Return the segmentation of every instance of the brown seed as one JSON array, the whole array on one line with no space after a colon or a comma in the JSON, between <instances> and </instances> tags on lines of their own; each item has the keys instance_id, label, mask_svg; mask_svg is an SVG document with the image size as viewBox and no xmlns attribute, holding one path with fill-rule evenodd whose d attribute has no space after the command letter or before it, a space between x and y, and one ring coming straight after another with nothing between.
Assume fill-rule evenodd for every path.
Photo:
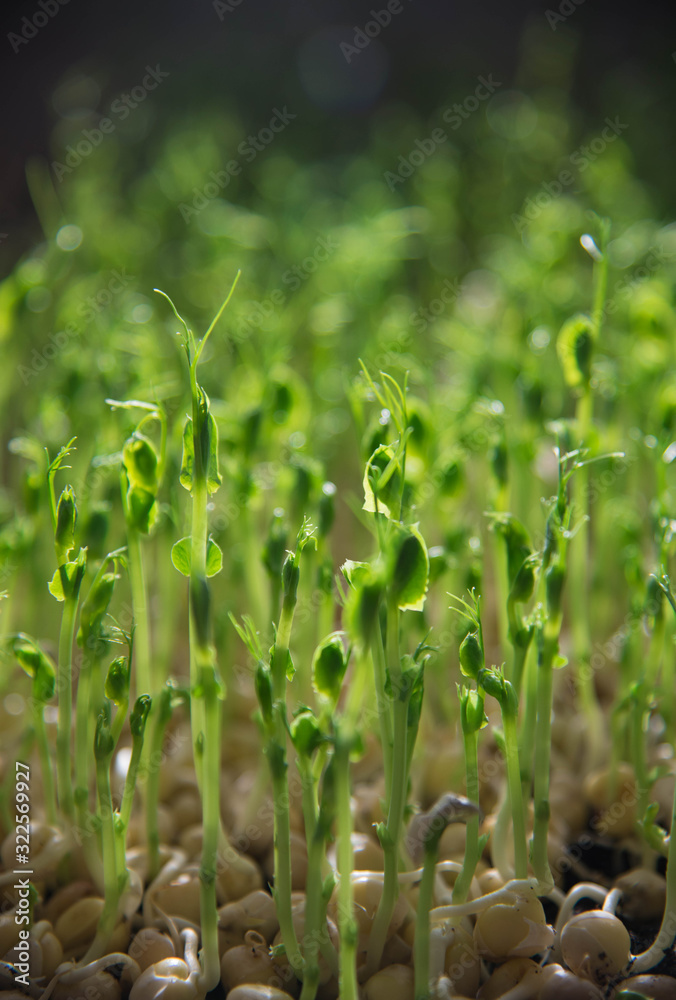
<instances>
[{"instance_id":1,"label":"brown seed","mask_svg":"<svg viewBox=\"0 0 676 1000\"><path fill-rule=\"evenodd\" d=\"M219 909L219 951L221 955L229 948L243 943L245 933L250 929L255 930L265 938L266 942L270 943L279 929L275 905L271 896L262 890L256 890L237 901L226 904Z\"/></svg>"},{"instance_id":2,"label":"brown seed","mask_svg":"<svg viewBox=\"0 0 676 1000\"><path fill-rule=\"evenodd\" d=\"M142 972L134 984L129 995L129 1000L197 1000L197 991L188 966L186 962L178 958L168 958L152 965Z\"/></svg>"},{"instance_id":3,"label":"brown seed","mask_svg":"<svg viewBox=\"0 0 676 1000\"><path fill-rule=\"evenodd\" d=\"M596 813L592 825L597 835L621 838L631 833L634 829L636 821L636 805L638 796L633 768L624 761L617 766L616 781L613 781L613 773L609 767L590 774L584 782L583 790L586 800Z\"/></svg>"},{"instance_id":4,"label":"brown seed","mask_svg":"<svg viewBox=\"0 0 676 1000\"><path fill-rule=\"evenodd\" d=\"M170 937L155 928L145 927L138 931L130 945L129 954L137 963L142 972L151 965L167 958L175 957L174 947Z\"/></svg>"},{"instance_id":5,"label":"brown seed","mask_svg":"<svg viewBox=\"0 0 676 1000\"><path fill-rule=\"evenodd\" d=\"M186 872L177 876L175 880L168 884L160 887L153 893L153 900L162 911L171 917L180 917L198 925L200 921L200 881L198 875Z\"/></svg>"},{"instance_id":6,"label":"brown seed","mask_svg":"<svg viewBox=\"0 0 676 1000\"><path fill-rule=\"evenodd\" d=\"M245 936L245 942L226 951L221 960L221 971L222 983L228 991L239 985L260 983L278 988L283 986L282 970L271 959L267 942L263 936L254 931L248 931Z\"/></svg>"},{"instance_id":7,"label":"brown seed","mask_svg":"<svg viewBox=\"0 0 676 1000\"><path fill-rule=\"evenodd\" d=\"M673 1000L676 996L676 980L670 976L644 974L632 977L621 982L616 988L616 993L625 990L633 990L651 1000Z\"/></svg>"},{"instance_id":8,"label":"brown seed","mask_svg":"<svg viewBox=\"0 0 676 1000\"><path fill-rule=\"evenodd\" d=\"M550 973L547 966L548 977L540 992L538 1000L602 1000L603 994L599 988L587 980L581 979L560 966L555 966Z\"/></svg>"},{"instance_id":9,"label":"brown seed","mask_svg":"<svg viewBox=\"0 0 676 1000\"><path fill-rule=\"evenodd\" d=\"M498 1000L505 994L521 983L526 975L537 973L539 966L531 958L510 958L495 969L488 980L477 993L478 1000Z\"/></svg>"},{"instance_id":10,"label":"brown seed","mask_svg":"<svg viewBox=\"0 0 676 1000\"><path fill-rule=\"evenodd\" d=\"M621 914L629 920L640 920L648 922L661 920L666 902L666 879L656 872L640 868L636 868L625 873L616 879L614 885L622 891Z\"/></svg>"},{"instance_id":11,"label":"brown seed","mask_svg":"<svg viewBox=\"0 0 676 1000\"><path fill-rule=\"evenodd\" d=\"M414 1000L414 972L410 966L400 965L390 965L374 974L365 984L363 988L363 993L365 1000Z\"/></svg>"},{"instance_id":12,"label":"brown seed","mask_svg":"<svg viewBox=\"0 0 676 1000\"><path fill-rule=\"evenodd\" d=\"M561 933L561 947L564 960L572 972L601 986L626 968L631 957L629 933L619 919L611 913L600 910L592 910L572 917L566 924Z\"/></svg>"},{"instance_id":13,"label":"brown seed","mask_svg":"<svg viewBox=\"0 0 676 1000\"><path fill-rule=\"evenodd\" d=\"M290 994L279 989L261 984L245 984L236 987L228 993L228 1000L293 1000Z\"/></svg>"},{"instance_id":14,"label":"brown seed","mask_svg":"<svg viewBox=\"0 0 676 1000\"><path fill-rule=\"evenodd\" d=\"M452 983L456 993L472 996L476 995L479 986L481 974L481 962L476 952L472 936L462 925L452 928L451 937L446 949L444 965L446 974Z\"/></svg>"},{"instance_id":15,"label":"brown seed","mask_svg":"<svg viewBox=\"0 0 676 1000\"><path fill-rule=\"evenodd\" d=\"M98 1000L121 1000L122 993L120 983L115 977L104 971L99 971L83 980L72 984L66 983L58 983L51 995L52 1000L90 1000L94 997Z\"/></svg>"},{"instance_id":16,"label":"brown seed","mask_svg":"<svg viewBox=\"0 0 676 1000\"><path fill-rule=\"evenodd\" d=\"M512 957L530 957L543 951L550 946L554 938L553 930L546 923L543 908L532 888L524 888L514 892L514 901L509 903L497 903L480 912L474 928L474 939L477 951L480 956L494 962L502 962Z\"/></svg>"}]
</instances>

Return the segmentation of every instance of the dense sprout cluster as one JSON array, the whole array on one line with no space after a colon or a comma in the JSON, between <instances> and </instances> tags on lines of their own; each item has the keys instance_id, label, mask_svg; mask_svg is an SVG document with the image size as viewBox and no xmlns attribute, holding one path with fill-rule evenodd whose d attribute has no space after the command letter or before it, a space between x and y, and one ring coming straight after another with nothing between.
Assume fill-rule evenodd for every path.
<instances>
[{"instance_id":1,"label":"dense sprout cluster","mask_svg":"<svg viewBox=\"0 0 676 1000\"><path fill-rule=\"evenodd\" d=\"M527 224L508 218L509 185L492 208L481 201L492 174L460 170L460 147L443 146L405 189L388 190L381 176L394 139L387 121L375 122L371 159L301 166L277 150L256 162L249 177L185 219L177 207L218 159L236 124L227 120L176 126L145 173L115 139L64 188L67 222L45 212L46 239L0 287L0 324L7 355L0 381L8 446L0 504L1 758L0 982L9 996L159 1000L228 996L233 1000L395 1000L625 1000L675 995L676 848L673 844L676 626L673 574L676 435L673 287L676 227L657 222L620 138L584 173L582 191L553 199ZM542 127L522 146L510 193L519 198L532 164L561 157L560 116L541 96ZM14 884L21 854L30 858L29 889ZM183 314L215 317L198 338ZM35 196L49 203L49 189L35 167Z\"/></svg>"}]
</instances>

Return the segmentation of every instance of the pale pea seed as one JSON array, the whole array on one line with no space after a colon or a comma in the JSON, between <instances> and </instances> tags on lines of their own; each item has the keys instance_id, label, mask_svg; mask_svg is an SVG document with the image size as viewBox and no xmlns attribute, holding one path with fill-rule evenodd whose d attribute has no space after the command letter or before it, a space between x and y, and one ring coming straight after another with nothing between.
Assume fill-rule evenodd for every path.
<instances>
[{"instance_id":1,"label":"pale pea seed","mask_svg":"<svg viewBox=\"0 0 676 1000\"><path fill-rule=\"evenodd\" d=\"M544 951L552 944L554 937L553 929L547 925L543 909L533 889L517 893L513 903L497 903L484 910L479 914L474 930L474 940L478 954L490 961L501 962L511 957L530 957Z\"/></svg>"},{"instance_id":2,"label":"pale pea seed","mask_svg":"<svg viewBox=\"0 0 676 1000\"><path fill-rule=\"evenodd\" d=\"M410 966L400 965L390 965L376 973L364 984L363 991L365 1000L414 1000L414 972Z\"/></svg>"},{"instance_id":3,"label":"pale pea seed","mask_svg":"<svg viewBox=\"0 0 676 1000\"><path fill-rule=\"evenodd\" d=\"M581 979L560 966L553 966L551 972L541 990L538 1000L602 1000L603 994L597 986L587 980Z\"/></svg>"},{"instance_id":4,"label":"pale pea seed","mask_svg":"<svg viewBox=\"0 0 676 1000\"><path fill-rule=\"evenodd\" d=\"M175 957L174 947L170 937L154 928L144 927L138 931L133 940L129 949L129 954L137 963L142 972L150 966L164 959Z\"/></svg>"},{"instance_id":5,"label":"pale pea seed","mask_svg":"<svg viewBox=\"0 0 676 1000\"><path fill-rule=\"evenodd\" d=\"M263 936L254 931L248 931L245 935L245 940L242 945L238 945L226 951L221 960L221 976L222 982L226 989L230 990L239 985L246 984L260 983L273 986L282 986L280 969L271 959L267 942Z\"/></svg>"},{"instance_id":6,"label":"pale pea seed","mask_svg":"<svg viewBox=\"0 0 676 1000\"><path fill-rule=\"evenodd\" d=\"M629 920L657 921L661 919L666 902L666 879L658 873L647 869L637 868L623 874L615 880L614 886L622 890L621 908L620 913Z\"/></svg>"},{"instance_id":7,"label":"pale pea seed","mask_svg":"<svg viewBox=\"0 0 676 1000\"><path fill-rule=\"evenodd\" d=\"M497 1000L520 983L528 973L536 970L540 967L530 958L517 957L509 959L495 969L488 980L477 993L478 1000Z\"/></svg>"},{"instance_id":8,"label":"pale pea seed","mask_svg":"<svg viewBox=\"0 0 676 1000\"><path fill-rule=\"evenodd\" d=\"M567 965L576 975L601 985L605 985L607 981L624 970L628 964L631 956L629 933L619 919L612 914L601 910L593 910L573 916L564 927L561 936L561 945L563 957Z\"/></svg>"},{"instance_id":9,"label":"pale pea seed","mask_svg":"<svg viewBox=\"0 0 676 1000\"><path fill-rule=\"evenodd\" d=\"M98 971L81 982L73 983L58 983L51 995L51 1000L90 1000L93 996L98 1000L121 1000L122 994L120 983L115 977L104 971Z\"/></svg>"},{"instance_id":10,"label":"pale pea seed","mask_svg":"<svg viewBox=\"0 0 676 1000\"><path fill-rule=\"evenodd\" d=\"M228 1000L293 1000L290 994L279 989L261 984L244 984L236 987L228 993Z\"/></svg>"},{"instance_id":11,"label":"pale pea seed","mask_svg":"<svg viewBox=\"0 0 676 1000\"><path fill-rule=\"evenodd\" d=\"M632 990L644 996L649 1000L673 1000L676 995L676 980L670 976L644 974L631 977L621 982L616 988L614 996L624 990Z\"/></svg>"},{"instance_id":12,"label":"pale pea seed","mask_svg":"<svg viewBox=\"0 0 676 1000\"><path fill-rule=\"evenodd\" d=\"M134 984L129 995L129 1000L196 1000L198 994L190 968L184 960L179 958L168 958L160 961L148 967L139 977Z\"/></svg>"}]
</instances>

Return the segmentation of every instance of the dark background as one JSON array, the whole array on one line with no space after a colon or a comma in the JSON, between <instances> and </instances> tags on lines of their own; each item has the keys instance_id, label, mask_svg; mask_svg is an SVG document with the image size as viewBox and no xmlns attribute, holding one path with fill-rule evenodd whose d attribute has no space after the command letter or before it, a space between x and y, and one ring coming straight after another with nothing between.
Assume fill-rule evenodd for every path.
<instances>
[{"instance_id":1,"label":"dark background","mask_svg":"<svg viewBox=\"0 0 676 1000\"><path fill-rule=\"evenodd\" d=\"M50 136L57 117L50 98L67 73L79 70L96 77L101 86L101 114L113 98L141 81L148 63L171 72L156 99L158 117L166 121L206 106L234 107L249 119L263 122L273 106L286 104L303 112L297 138L309 158L337 152L358 152L368 141L370 113L382 102L408 105L425 117L450 93L470 94L478 76L491 73L506 85L524 89L553 85L565 88L579 113L601 122L608 114L631 116L632 128L626 139L634 154L637 175L655 193L666 218L676 210L674 120L676 101L676 3L599 4L594 0L530 3L496 0L473 3L444 3L431 0L402 0L403 9L377 40L348 64L342 57L321 61L314 68L328 97L322 104L309 99L299 67L310 39L328 31L348 41L387 1L348 3L341 0L244 0L219 16L210 0L168 0L164 3L70 0L15 54L7 36L22 29L22 19L39 11L38 0L5 4L2 13L0 83L4 100L0 162L0 264L4 274L41 236L25 180L25 159L36 154L51 159ZM558 53L566 53L567 79L556 79ZM549 22L559 9L573 11L564 21ZM382 83L375 94L366 98L375 73Z\"/></svg>"}]
</instances>

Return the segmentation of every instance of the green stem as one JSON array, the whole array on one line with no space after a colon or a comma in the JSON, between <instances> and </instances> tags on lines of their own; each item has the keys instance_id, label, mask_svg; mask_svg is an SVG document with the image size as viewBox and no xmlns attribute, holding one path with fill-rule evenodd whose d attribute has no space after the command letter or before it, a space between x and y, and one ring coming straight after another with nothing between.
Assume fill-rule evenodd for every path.
<instances>
[{"instance_id":1,"label":"green stem","mask_svg":"<svg viewBox=\"0 0 676 1000\"><path fill-rule=\"evenodd\" d=\"M648 771L646 764L643 723L646 709L644 689L643 684L637 684L634 690L634 695L630 700L630 740L631 754L637 788L637 816L639 820L643 818L649 802L650 790Z\"/></svg>"},{"instance_id":2,"label":"green stem","mask_svg":"<svg viewBox=\"0 0 676 1000\"><path fill-rule=\"evenodd\" d=\"M320 948L320 937L326 928L326 922L322 923L322 901L321 897L322 885L321 869L324 856L324 837L319 829L315 828L313 835L309 838L308 863L306 887L303 984L301 994L301 1000L315 1000L320 978L319 954Z\"/></svg>"},{"instance_id":3,"label":"green stem","mask_svg":"<svg viewBox=\"0 0 676 1000\"><path fill-rule=\"evenodd\" d=\"M157 710L153 712L154 704L151 710L148 724L151 728L151 737L148 741L150 754L141 754L147 776L145 791L145 803L146 833L149 879L151 880L158 874L160 867L160 840L158 818L160 768L147 762L160 759L166 728L170 714L163 713L159 703ZM133 795L132 786L125 813L130 813ZM191 700L191 719L192 715L192 698ZM127 786L125 785L125 796L127 793Z\"/></svg>"},{"instance_id":4,"label":"green stem","mask_svg":"<svg viewBox=\"0 0 676 1000\"><path fill-rule=\"evenodd\" d=\"M518 698L520 696L521 688L523 680L530 644L530 637L527 643L518 643L514 645L514 654L511 680Z\"/></svg>"},{"instance_id":5,"label":"green stem","mask_svg":"<svg viewBox=\"0 0 676 1000\"><path fill-rule=\"evenodd\" d=\"M535 732L534 778L534 820L532 854L532 862L534 873L540 882L553 888L553 880L548 862L547 843L550 814L549 793L552 700L553 688L553 661L558 649L558 642L556 638L552 640L544 637L538 652L537 687L537 714Z\"/></svg>"},{"instance_id":6,"label":"green stem","mask_svg":"<svg viewBox=\"0 0 676 1000\"><path fill-rule=\"evenodd\" d=\"M125 781L120 809L120 820L123 831L126 833L130 822L135 791L137 783L143 745L143 741L134 741L129 765ZM154 877L154 873L149 876L149 881Z\"/></svg>"},{"instance_id":7,"label":"green stem","mask_svg":"<svg viewBox=\"0 0 676 1000\"><path fill-rule=\"evenodd\" d=\"M466 902L469 891L479 858L479 815L474 815L466 821L466 839L462 870L456 880L453 888L452 903L462 903ZM468 800L479 803L478 742L478 731L463 734L464 744L466 779L466 793Z\"/></svg>"},{"instance_id":8,"label":"green stem","mask_svg":"<svg viewBox=\"0 0 676 1000\"><path fill-rule=\"evenodd\" d=\"M422 878L420 884L417 908L414 948L415 1000L430 1000L431 995L429 970L430 960L430 912L433 906L434 896L434 883L438 850L438 837L433 839L433 843L427 843L425 847Z\"/></svg>"},{"instance_id":9,"label":"green stem","mask_svg":"<svg viewBox=\"0 0 676 1000\"><path fill-rule=\"evenodd\" d=\"M516 714L503 708L502 716L506 750L506 764L513 825L515 865L515 878L522 879L527 878L528 864L523 795L519 762L517 723Z\"/></svg>"},{"instance_id":10,"label":"green stem","mask_svg":"<svg viewBox=\"0 0 676 1000\"><path fill-rule=\"evenodd\" d=\"M43 713L44 705L37 702L34 707L34 727L43 780L43 791L47 822L51 826L57 825L57 812L56 797L52 764Z\"/></svg>"},{"instance_id":11,"label":"green stem","mask_svg":"<svg viewBox=\"0 0 676 1000\"><path fill-rule=\"evenodd\" d=\"M275 735L269 746L269 759L272 775L274 808L274 887L273 894L283 943L288 961L298 978L303 977L303 963L292 916L291 889L292 884L291 869L289 799L285 742L279 743L280 737L285 741L286 731L283 720L280 715L281 707L277 706L276 716L281 719L281 726L277 725Z\"/></svg>"},{"instance_id":12,"label":"green stem","mask_svg":"<svg viewBox=\"0 0 676 1000\"><path fill-rule=\"evenodd\" d=\"M74 818L74 804L71 769L72 692L72 653L75 623L78 600L77 595L65 598L62 616L58 652L58 711L57 734L57 770L59 807L63 816L71 822Z\"/></svg>"},{"instance_id":13,"label":"green stem","mask_svg":"<svg viewBox=\"0 0 676 1000\"><path fill-rule=\"evenodd\" d=\"M662 684L662 712L665 722L665 739L672 747L676 741L676 682L674 636L673 632L669 629L665 631L665 643L663 655Z\"/></svg>"},{"instance_id":14,"label":"green stem","mask_svg":"<svg viewBox=\"0 0 676 1000\"><path fill-rule=\"evenodd\" d=\"M205 651L208 657L202 666L202 688L204 693L205 709L204 767L205 793L202 798L203 814L203 842L200 875L201 886L200 905L203 962L203 980L208 990L215 988L220 980L220 963L218 945L218 919L216 889L216 882L220 821L220 728L221 706L214 666L209 651Z\"/></svg>"},{"instance_id":15,"label":"green stem","mask_svg":"<svg viewBox=\"0 0 676 1000\"><path fill-rule=\"evenodd\" d=\"M381 738L384 766L385 788L389 790L392 786L393 748L392 718L386 690L386 668L382 634L379 622L375 621L373 629L372 654L376 695L376 703L381 732Z\"/></svg>"},{"instance_id":16,"label":"green stem","mask_svg":"<svg viewBox=\"0 0 676 1000\"><path fill-rule=\"evenodd\" d=\"M136 697L145 694L152 695L156 692L152 671L150 637L146 581L139 533L132 523L127 521L127 539L128 561L134 620L136 628L134 638L136 681Z\"/></svg>"},{"instance_id":17,"label":"green stem","mask_svg":"<svg viewBox=\"0 0 676 1000\"><path fill-rule=\"evenodd\" d=\"M338 865L340 876L338 891L338 919L340 939L340 1000L357 1000L359 993L358 989L356 963L358 940L358 925L354 916L353 886L351 876L353 867L352 824L350 795L349 740L339 732L336 739L336 798L338 830Z\"/></svg>"},{"instance_id":18,"label":"green stem","mask_svg":"<svg viewBox=\"0 0 676 1000\"><path fill-rule=\"evenodd\" d=\"M110 758L96 760L97 785L101 823L105 900L95 937L87 953L82 961L83 966L104 955L117 920L120 894L120 875L125 873L118 872L117 857L117 849L109 771Z\"/></svg>"},{"instance_id":19,"label":"green stem","mask_svg":"<svg viewBox=\"0 0 676 1000\"><path fill-rule=\"evenodd\" d=\"M399 643L399 612L395 603L390 602L387 611L387 659L393 700L393 749L391 786L388 792L388 814L383 846L384 856L384 877L383 890L375 916L369 941L366 968L367 977L374 974L380 965L389 927L399 894L398 874L399 870L399 852L404 809L406 804L408 773L407 761L408 711L410 694L403 690Z\"/></svg>"},{"instance_id":20,"label":"green stem","mask_svg":"<svg viewBox=\"0 0 676 1000\"><path fill-rule=\"evenodd\" d=\"M534 645L530 643L526 656L524 675L525 685L525 706L521 731L520 756L522 775L522 784L529 798L534 767L535 735L537 708L537 659Z\"/></svg>"},{"instance_id":21,"label":"green stem","mask_svg":"<svg viewBox=\"0 0 676 1000\"><path fill-rule=\"evenodd\" d=\"M82 664L78 680L76 698L75 751L75 778L74 803L78 827L82 832L82 846L89 873L102 891L102 871L96 838L91 835L91 814L89 808L91 757L93 728L91 722L94 715L92 700L92 687L93 671L100 666L98 657L83 655Z\"/></svg>"}]
</instances>

